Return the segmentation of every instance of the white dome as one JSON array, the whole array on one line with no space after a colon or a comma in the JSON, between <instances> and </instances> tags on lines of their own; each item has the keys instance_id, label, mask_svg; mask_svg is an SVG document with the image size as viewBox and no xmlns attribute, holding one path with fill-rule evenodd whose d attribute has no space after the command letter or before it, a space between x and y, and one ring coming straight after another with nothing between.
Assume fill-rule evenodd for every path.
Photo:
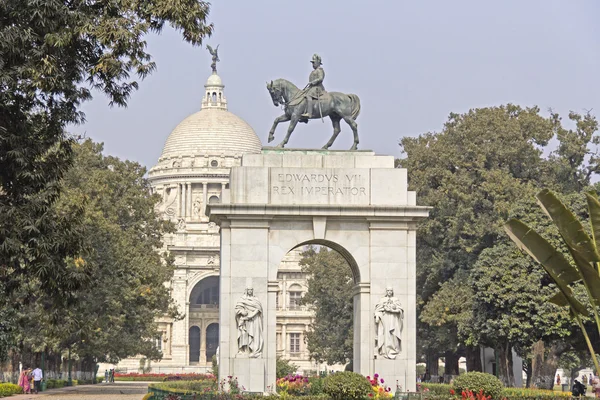
<instances>
[{"instance_id":1,"label":"white dome","mask_svg":"<svg viewBox=\"0 0 600 400\"><path fill-rule=\"evenodd\" d=\"M193 114L184 119L171 133L166 141L161 158L165 157L170 158L198 154L236 156L248 153L260 153L263 146L253 129L244 120L225 109L215 108L207 108Z\"/></svg>"},{"instance_id":2,"label":"white dome","mask_svg":"<svg viewBox=\"0 0 600 400\"><path fill-rule=\"evenodd\" d=\"M213 73L207 80L205 87L212 86L223 86L220 76L215 73Z\"/></svg>"}]
</instances>

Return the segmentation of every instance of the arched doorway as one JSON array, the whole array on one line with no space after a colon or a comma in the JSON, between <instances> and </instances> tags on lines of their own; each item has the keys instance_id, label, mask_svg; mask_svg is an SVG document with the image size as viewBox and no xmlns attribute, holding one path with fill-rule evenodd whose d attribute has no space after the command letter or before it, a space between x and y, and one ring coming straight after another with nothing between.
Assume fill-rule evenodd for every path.
<instances>
[{"instance_id":1,"label":"arched doorway","mask_svg":"<svg viewBox=\"0 0 600 400\"><path fill-rule=\"evenodd\" d=\"M200 346L201 334L199 326L192 326L189 330L189 359L190 363L198 363L200 359Z\"/></svg>"},{"instance_id":2,"label":"arched doorway","mask_svg":"<svg viewBox=\"0 0 600 400\"><path fill-rule=\"evenodd\" d=\"M219 304L219 276L209 276L197 282L189 294L189 310L190 342L190 364L210 365L212 356L216 350L218 343L218 323L217 327L215 340L217 344L209 350L208 341L209 340L208 333L212 322L218 320ZM192 328L197 328L199 332L194 331L195 336L197 333L198 342L192 346Z\"/></svg>"},{"instance_id":3,"label":"arched doorway","mask_svg":"<svg viewBox=\"0 0 600 400\"><path fill-rule=\"evenodd\" d=\"M219 345L219 323L212 323L207 327L206 334L206 358L207 362L212 360L213 354L214 356Z\"/></svg>"}]
</instances>

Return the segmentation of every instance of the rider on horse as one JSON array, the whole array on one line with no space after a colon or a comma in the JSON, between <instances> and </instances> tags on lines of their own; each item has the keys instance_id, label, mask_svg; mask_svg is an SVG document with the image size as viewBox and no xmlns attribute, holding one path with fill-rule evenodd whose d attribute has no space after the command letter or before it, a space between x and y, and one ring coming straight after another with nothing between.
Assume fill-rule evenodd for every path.
<instances>
[{"instance_id":1,"label":"rider on horse","mask_svg":"<svg viewBox=\"0 0 600 400\"><path fill-rule=\"evenodd\" d=\"M306 100L307 107L305 113L301 116L304 118L312 118L313 100L317 100L326 93L323 83L325 75L324 71L321 66L321 56L314 54L311 61L314 70L310 73L309 82L303 93Z\"/></svg>"}]
</instances>

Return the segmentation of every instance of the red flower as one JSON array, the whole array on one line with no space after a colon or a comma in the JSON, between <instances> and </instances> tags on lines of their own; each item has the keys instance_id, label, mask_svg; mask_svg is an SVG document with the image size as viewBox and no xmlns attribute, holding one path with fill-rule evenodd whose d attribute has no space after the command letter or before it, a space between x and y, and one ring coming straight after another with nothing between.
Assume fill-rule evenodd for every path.
<instances>
[{"instance_id":1,"label":"red flower","mask_svg":"<svg viewBox=\"0 0 600 400\"><path fill-rule=\"evenodd\" d=\"M450 393L451 395L455 395L455 391L452 389L450 389Z\"/></svg>"}]
</instances>

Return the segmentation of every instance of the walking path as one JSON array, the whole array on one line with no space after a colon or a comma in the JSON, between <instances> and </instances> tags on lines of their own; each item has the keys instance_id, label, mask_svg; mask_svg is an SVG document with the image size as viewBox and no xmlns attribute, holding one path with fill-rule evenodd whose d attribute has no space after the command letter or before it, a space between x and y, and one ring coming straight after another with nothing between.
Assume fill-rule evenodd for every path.
<instances>
[{"instance_id":1,"label":"walking path","mask_svg":"<svg viewBox=\"0 0 600 400\"><path fill-rule=\"evenodd\" d=\"M6 399L15 400L28 400L32 399L57 400L115 400L141 400L143 396L147 393L148 382L117 382L113 383L104 383L93 385L86 385L67 387L56 389L51 389L37 394L27 394L12 396Z\"/></svg>"}]
</instances>

